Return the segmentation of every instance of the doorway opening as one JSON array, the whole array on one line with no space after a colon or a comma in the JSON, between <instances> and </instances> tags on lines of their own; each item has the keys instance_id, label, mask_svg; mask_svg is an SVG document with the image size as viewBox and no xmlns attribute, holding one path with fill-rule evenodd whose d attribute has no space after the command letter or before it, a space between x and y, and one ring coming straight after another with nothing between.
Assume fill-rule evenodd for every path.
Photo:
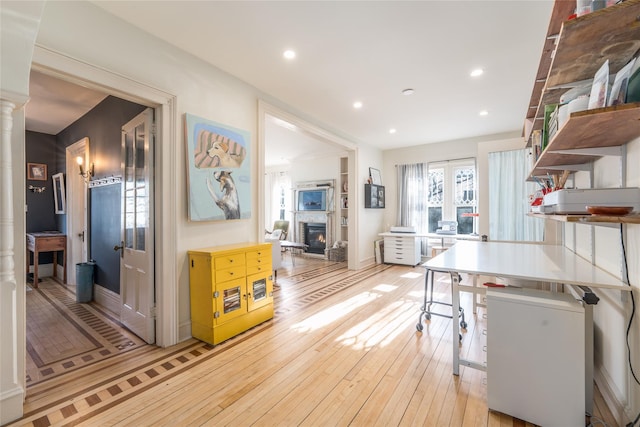
<instances>
[{"instance_id":1,"label":"doorway opening","mask_svg":"<svg viewBox=\"0 0 640 427\"><path fill-rule=\"evenodd\" d=\"M258 229L264 229L266 223L272 223L273 219L267 218L266 209L278 200L266 200L273 193L265 187L266 177L274 172L267 169L270 164L270 159L287 156L295 162L295 157L290 157L291 153L301 153L307 156L317 157L318 153L317 149L318 144L324 147L319 149L323 156L335 156L336 164L340 163L340 171L335 173L340 177L340 189L344 188L343 200L349 199L357 201L360 188L355 185L344 185L349 181L354 183L358 165L358 149L357 145L285 111L259 99L258 106L258 123L259 127L258 144L258 167L259 187L266 190L258 193L258 205L265 208L258 211ZM348 231L344 234L343 229L347 229L346 222L347 221L333 221L326 233L330 235L342 236L346 235L348 242L358 242L358 231L356 226L348 227ZM347 260L349 269L354 270L358 268L359 248L357 244L350 244L347 249L348 253ZM352 204L345 207L342 211L343 218L349 217L349 224L358 224L358 211ZM275 146L281 145L284 140L292 141L283 148ZM302 242L302 234L296 234L296 241ZM334 227L343 227L339 230L334 230ZM339 206L340 201L335 201L335 205ZM294 232L299 233L296 225ZM295 139L288 138L295 134Z\"/></svg>"},{"instance_id":2,"label":"doorway opening","mask_svg":"<svg viewBox=\"0 0 640 427\"><path fill-rule=\"evenodd\" d=\"M87 123L87 121L101 122L100 115L105 113L105 103L127 103L136 114L148 107L111 95L106 95L91 110L82 115L82 122L75 121L60 132L49 136L56 146L47 147L54 154L49 169L52 174L56 167L66 174L66 208L63 215L52 216L56 228L67 235L69 256L67 264L69 275L66 285L45 278L38 288L27 287L25 325L27 348L25 364L27 374L26 387L36 383L104 359L146 343L122 326L120 315L121 299L119 257L113 248L121 239L120 191L116 196L117 206L106 200L100 201L102 195L89 191L89 180L80 176L75 158L79 156L96 164L96 175L104 181L113 181L121 162L121 140L108 137L73 139L68 135L87 134L99 127ZM88 260L93 257L104 269L95 275L97 285L118 283L113 286L94 286L94 302L87 304L77 303L75 296L75 265ZM120 135L122 126L135 114L122 111L124 119L116 118L117 127L107 135ZM110 206L112 210L94 209L89 218L87 205L94 203ZM111 229L115 229L117 234L104 240L100 234ZM55 72L46 75L47 81L56 80ZM55 102L66 103L70 101L57 95ZM49 118L39 113L34 119L42 121ZM109 255L116 259L116 267L111 266ZM154 106L162 115L163 104ZM67 76L62 82L68 86L71 78ZM99 248L95 245L102 242L107 248ZM33 210L28 215L44 214ZM94 232L93 248L91 240L92 228ZM112 193L116 186L111 186L108 193ZM27 105L25 114L31 113ZM27 125L26 132L33 132ZM30 155L25 153L27 162ZM25 224L30 223L25 216ZM31 88L39 87L32 83ZM105 337L103 331L109 331Z\"/></svg>"}]
</instances>

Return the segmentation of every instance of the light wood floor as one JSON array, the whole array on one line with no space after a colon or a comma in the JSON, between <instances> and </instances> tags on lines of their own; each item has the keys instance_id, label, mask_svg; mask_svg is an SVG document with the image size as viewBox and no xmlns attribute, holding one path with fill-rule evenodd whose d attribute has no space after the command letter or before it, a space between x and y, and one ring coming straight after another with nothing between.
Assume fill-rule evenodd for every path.
<instances>
[{"instance_id":1,"label":"light wood floor","mask_svg":"<svg viewBox=\"0 0 640 427\"><path fill-rule=\"evenodd\" d=\"M12 425L160 426L248 426L346 425L361 426L526 426L526 422L486 409L486 373L462 366L459 377L452 375L451 358L452 344L451 319L434 316L421 333L415 331L423 293L424 272L422 268L381 265L353 272L346 270L345 265L298 257L294 268L288 259L279 271L275 294L276 314L274 319L214 347L192 339L169 348L142 346L30 386L24 407L25 417ZM477 317L467 315L468 328L462 342L462 355L482 360L484 319L480 308ZM612 426L617 426L596 387L595 416ZM437 299L447 299L449 286L442 276L436 286ZM470 314L469 299L462 301Z\"/></svg>"}]
</instances>

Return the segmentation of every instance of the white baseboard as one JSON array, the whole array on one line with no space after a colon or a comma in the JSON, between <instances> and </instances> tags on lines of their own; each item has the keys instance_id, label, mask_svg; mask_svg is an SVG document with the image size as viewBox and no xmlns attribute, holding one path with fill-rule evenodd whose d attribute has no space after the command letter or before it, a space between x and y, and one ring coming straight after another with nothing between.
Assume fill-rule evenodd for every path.
<instances>
[{"instance_id":1,"label":"white baseboard","mask_svg":"<svg viewBox=\"0 0 640 427\"><path fill-rule=\"evenodd\" d=\"M41 278L48 277L52 277L53 275L53 263L48 263L50 264L39 264L38 267L38 277ZM34 266L30 265L29 269L29 273L33 273L34 271ZM61 274L59 273L64 271L60 270L58 272L58 277L63 277L63 275L59 275Z\"/></svg>"},{"instance_id":2,"label":"white baseboard","mask_svg":"<svg viewBox=\"0 0 640 427\"><path fill-rule=\"evenodd\" d=\"M625 408L627 405L622 401L624 398L622 393L617 388L606 372L602 367L598 367L594 373L594 379L607 405L618 425L623 426L631 421L631 415L626 412Z\"/></svg>"},{"instance_id":3,"label":"white baseboard","mask_svg":"<svg viewBox=\"0 0 640 427\"><path fill-rule=\"evenodd\" d=\"M368 257L361 260L359 264L359 268L365 268L370 267L376 265L375 258L375 256L370 256L372 257Z\"/></svg>"},{"instance_id":4,"label":"white baseboard","mask_svg":"<svg viewBox=\"0 0 640 427\"><path fill-rule=\"evenodd\" d=\"M191 338L192 337L191 332L191 323L192 322L188 321L187 322L183 322L179 325L178 338L178 342L181 342Z\"/></svg>"},{"instance_id":5,"label":"white baseboard","mask_svg":"<svg viewBox=\"0 0 640 427\"><path fill-rule=\"evenodd\" d=\"M119 316L121 310L120 295L101 286L94 285L94 290L93 294L95 302L112 312Z\"/></svg>"}]
</instances>

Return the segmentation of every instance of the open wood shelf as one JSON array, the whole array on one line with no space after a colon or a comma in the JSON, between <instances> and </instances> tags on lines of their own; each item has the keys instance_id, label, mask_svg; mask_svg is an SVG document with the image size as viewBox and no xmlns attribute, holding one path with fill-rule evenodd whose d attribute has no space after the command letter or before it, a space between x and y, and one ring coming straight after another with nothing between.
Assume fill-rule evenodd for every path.
<instances>
[{"instance_id":1,"label":"open wood shelf","mask_svg":"<svg viewBox=\"0 0 640 427\"><path fill-rule=\"evenodd\" d=\"M579 165L587 163L601 156L579 154L557 153L557 151L620 146L640 136L640 103L632 103L572 113L565 125L556 133L536 162L530 174L529 179L535 176L543 176L548 173L557 174L558 170L549 167L566 166L565 170L572 170L571 165Z\"/></svg>"},{"instance_id":2,"label":"open wood shelf","mask_svg":"<svg viewBox=\"0 0 640 427\"><path fill-rule=\"evenodd\" d=\"M640 26L637 21L640 11L640 0L629 0L568 21L565 21L573 12L576 2L556 0L552 14L527 115L528 123L525 138L530 146L531 131L543 129L544 105L558 103L561 95L572 87L577 82L592 79L605 60L609 60L610 74L615 74L630 60L640 47ZM554 49L555 38L558 42Z\"/></svg>"},{"instance_id":3,"label":"open wood shelf","mask_svg":"<svg viewBox=\"0 0 640 427\"><path fill-rule=\"evenodd\" d=\"M529 213L528 216L563 222L578 223L613 223L636 224L640 224L640 215L615 216L599 215L591 215L587 214L583 215L567 215L551 214Z\"/></svg>"}]
</instances>

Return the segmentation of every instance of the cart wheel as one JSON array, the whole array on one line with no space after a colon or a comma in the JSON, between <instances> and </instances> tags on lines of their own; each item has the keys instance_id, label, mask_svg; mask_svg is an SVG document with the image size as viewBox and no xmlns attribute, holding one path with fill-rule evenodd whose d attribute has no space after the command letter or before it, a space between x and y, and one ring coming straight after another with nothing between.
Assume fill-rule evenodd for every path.
<instances>
[{"instance_id":1,"label":"cart wheel","mask_svg":"<svg viewBox=\"0 0 640 427\"><path fill-rule=\"evenodd\" d=\"M431 318L431 314L430 313L426 313L425 315L425 319L428 320L432 319Z\"/></svg>"},{"instance_id":2,"label":"cart wheel","mask_svg":"<svg viewBox=\"0 0 640 427\"><path fill-rule=\"evenodd\" d=\"M466 322L464 320L460 322L460 327L463 329L467 329L467 325L468 326Z\"/></svg>"},{"instance_id":3,"label":"cart wheel","mask_svg":"<svg viewBox=\"0 0 640 427\"><path fill-rule=\"evenodd\" d=\"M463 335L459 334L459 342L462 342L462 336Z\"/></svg>"},{"instance_id":4,"label":"cart wheel","mask_svg":"<svg viewBox=\"0 0 640 427\"><path fill-rule=\"evenodd\" d=\"M417 331L421 332L423 331L423 327L422 322L421 324L420 322L416 324L416 327Z\"/></svg>"}]
</instances>

